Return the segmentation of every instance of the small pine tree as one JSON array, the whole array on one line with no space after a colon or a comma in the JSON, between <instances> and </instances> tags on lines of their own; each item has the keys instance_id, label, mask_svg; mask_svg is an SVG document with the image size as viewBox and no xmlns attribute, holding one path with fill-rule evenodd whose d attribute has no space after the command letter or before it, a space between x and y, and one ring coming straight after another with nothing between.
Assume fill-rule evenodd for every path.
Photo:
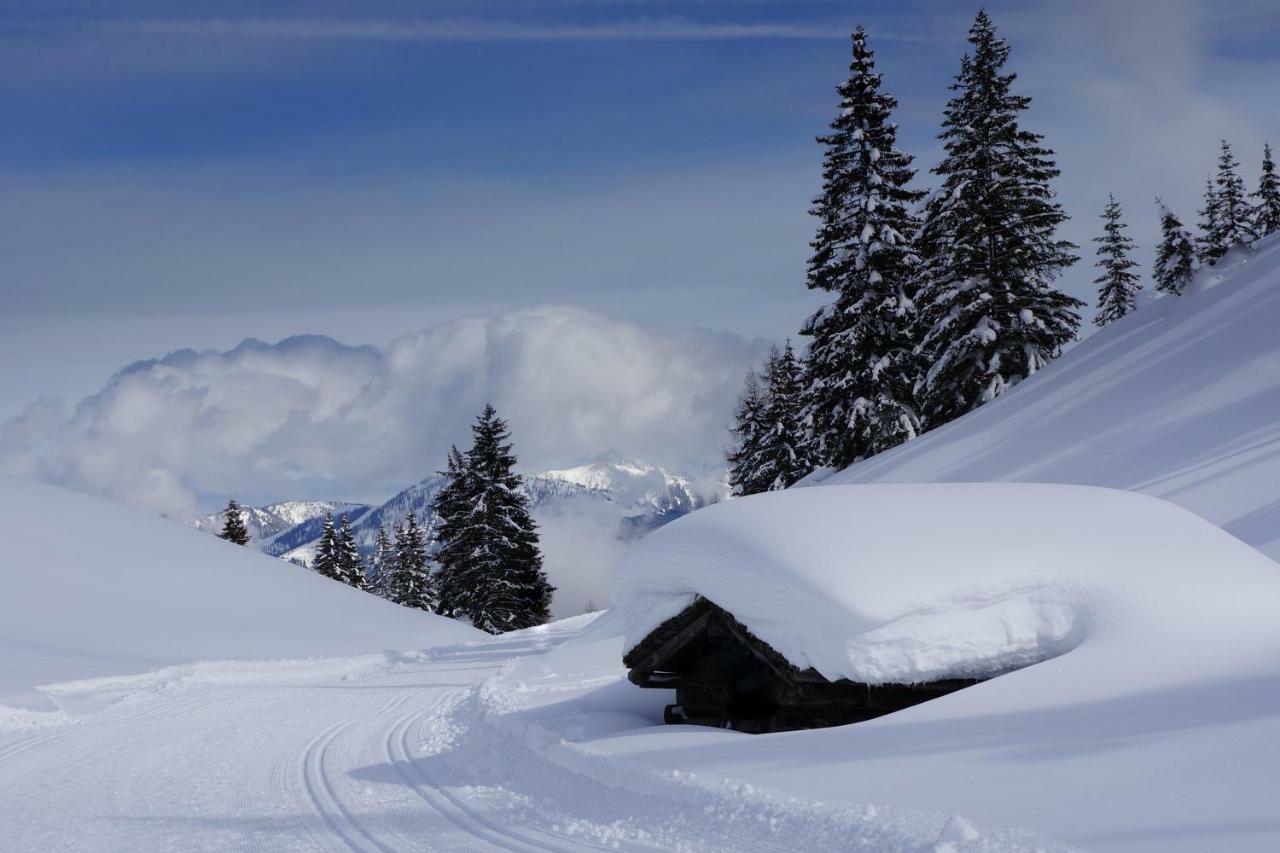
<instances>
[{"instance_id":1,"label":"small pine tree","mask_svg":"<svg viewBox=\"0 0 1280 853\"><path fill-rule=\"evenodd\" d=\"M326 513L321 535L318 541L315 556L311 566L317 573L335 580L340 579L339 555L340 546L332 515L332 513Z\"/></svg>"},{"instance_id":2,"label":"small pine tree","mask_svg":"<svg viewBox=\"0 0 1280 853\"><path fill-rule=\"evenodd\" d=\"M338 531L336 561L339 580L358 589L367 591L369 588L364 566L348 515L344 514Z\"/></svg>"},{"instance_id":3,"label":"small pine tree","mask_svg":"<svg viewBox=\"0 0 1280 853\"><path fill-rule=\"evenodd\" d=\"M1217 174L1213 181L1212 198L1206 197L1204 249L1202 254L1210 263L1215 262L1238 244L1250 244L1256 237L1252 222L1252 211L1247 200L1245 186L1237 171L1238 166L1228 142L1222 140Z\"/></svg>"},{"instance_id":4,"label":"small pine tree","mask_svg":"<svg viewBox=\"0 0 1280 853\"><path fill-rule=\"evenodd\" d=\"M733 496L744 496L768 491L771 481L760 475L759 461L769 399L754 370L749 370L734 415L735 422L731 432L733 443L726 455L728 466L728 480Z\"/></svg>"},{"instance_id":5,"label":"small pine tree","mask_svg":"<svg viewBox=\"0 0 1280 853\"><path fill-rule=\"evenodd\" d=\"M946 109L942 134L946 156L933 171L943 180L940 189L929 199L916 245L921 255L918 301L921 321L920 351L928 367L917 387L925 428L937 427L993 399L1058 356L1077 333L1081 303L1052 285L1060 272L1076 261L1073 244L1056 238L1056 230L1067 218L1048 183L1060 173L1041 136L1020 128L1019 117L1029 106L1031 98L1011 92L1016 75L1003 70L1010 54L985 11L979 12L969 33L972 54L964 58Z\"/></svg>"},{"instance_id":6,"label":"small pine tree","mask_svg":"<svg viewBox=\"0 0 1280 853\"><path fill-rule=\"evenodd\" d=\"M1258 239L1280 231L1280 179L1277 175L1270 145L1265 143L1261 174L1258 189L1251 196L1257 200L1254 210L1253 229Z\"/></svg>"},{"instance_id":7,"label":"small pine tree","mask_svg":"<svg viewBox=\"0 0 1280 853\"><path fill-rule=\"evenodd\" d=\"M1176 215L1157 198L1156 202L1160 210L1162 235L1153 269L1153 279L1156 290L1179 296L1190 280L1198 266L1194 243L1190 234Z\"/></svg>"},{"instance_id":8,"label":"small pine tree","mask_svg":"<svg viewBox=\"0 0 1280 853\"><path fill-rule=\"evenodd\" d=\"M773 349L766 368L766 380L768 384L768 398L757 458L759 462L756 476L768 481L768 490L781 490L789 487L813 470L802 420L803 396L802 371L789 339L781 352Z\"/></svg>"},{"instance_id":9,"label":"small pine tree","mask_svg":"<svg viewBox=\"0 0 1280 853\"><path fill-rule=\"evenodd\" d=\"M1134 248L1134 241L1123 232L1128 228L1121 219L1122 213L1121 205L1111 195L1102 215L1105 224L1103 235L1093 240L1098 244L1096 265L1103 273L1093 281L1099 285L1095 325L1104 326L1126 315L1135 308L1137 294L1142 290L1138 275L1132 271L1139 265L1129 257Z\"/></svg>"},{"instance_id":10,"label":"small pine tree","mask_svg":"<svg viewBox=\"0 0 1280 853\"><path fill-rule=\"evenodd\" d=\"M822 192L811 211L820 221L808 267L807 287L832 293L833 300L809 318L801 333L812 338L806 362L805 421L809 427L815 463L840 468L915 437L920 427L913 392L917 371L913 340L915 319L913 275L918 259L911 243L918 226L912 210L924 195L908 186L915 176L911 156L897 149L897 127L891 118L898 101L880 88L882 77L875 69L874 53L867 46L865 32L860 26L853 35L849 78L837 88L841 101L830 133L817 139L825 148Z\"/></svg>"},{"instance_id":11,"label":"small pine tree","mask_svg":"<svg viewBox=\"0 0 1280 853\"><path fill-rule=\"evenodd\" d=\"M487 405L472 427L474 442L466 457L463 475L465 506L458 508L458 522L450 529L440 528L438 559L447 554L450 584L467 590L464 615L478 628L494 634L546 623L553 590L543 571L535 524L529 514L521 478L513 470L516 462L506 422L499 418L492 405Z\"/></svg>"},{"instance_id":12,"label":"small pine tree","mask_svg":"<svg viewBox=\"0 0 1280 853\"><path fill-rule=\"evenodd\" d=\"M228 500L227 506L223 513L224 517L224 524L220 533L218 534L220 538L238 545L244 546L248 544L250 537L243 516L241 507L234 498Z\"/></svg>"},{"instance_id":13,"label":"small pine tree","mask_svg":"<svg viewBox=\"0 0 1280 853\"><path fill-rule=\"evenodd\" d=\"M389 599L403 606L434 612L436 608L436 596L429 570L424 530L418 523L414 510L409 509L403 527L398 528L395 546L395 565L389 581Z\"/></svg>"}]
</instances>

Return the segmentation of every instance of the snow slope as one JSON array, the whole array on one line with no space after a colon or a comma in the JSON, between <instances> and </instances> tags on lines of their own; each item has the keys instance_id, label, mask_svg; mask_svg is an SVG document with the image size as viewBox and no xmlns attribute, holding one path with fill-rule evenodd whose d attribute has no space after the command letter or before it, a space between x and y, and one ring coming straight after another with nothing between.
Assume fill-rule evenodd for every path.
<instances>
[{"instance_id":1,"label":"snow slope","mask_svg":"<svg viewBox=\"0 0 1280 853\"><path fill-rule=\"evenodd\" d=\"M289 658L353 654L400 648L416 648L475 637L477 632L450 620L396 606L296 567L176 524L86 495L50 486L0 477L0 531L8 545L2 564L5 594L0 595L0 705L48 706L34 687L53 682L133 673L171 664L233 658Z\"/></svg>"},{"instance_id":2,"label":"snow slope","mask_svg":"<svg viewBox=\"0 0 1280 853\"><path fill-rule=\"evenodd\" d=\"M1041 372L997 400L902 447L857 464L829 478L828 483L967 481L1008 480L1092 484L1138 491L1165 498L1194 511L1271 556L1280 558L1280 335L1280 234L1260 242L1252 255L1235 254L1205 271L1181 298L1156 298L1129 316L1095 333Z\"/></svg>"}]
</instances>

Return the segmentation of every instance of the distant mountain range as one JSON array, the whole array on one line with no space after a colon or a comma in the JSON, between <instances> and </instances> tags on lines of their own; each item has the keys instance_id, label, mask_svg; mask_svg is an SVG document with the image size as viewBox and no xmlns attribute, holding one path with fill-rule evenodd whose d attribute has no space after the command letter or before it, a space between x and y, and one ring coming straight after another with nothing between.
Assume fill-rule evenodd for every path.
<instances>
[{"instance_id":1,"label":"distant mountain range","mask_svg":"<svg viewBox=\"0 0 1280 853\"><path fill-rule=\"evenodd\" d=\"M615 543L615 551L634 539L707 503L707 497L699 493L691 479L645 463L612 456L585 465L524 476L524 488L533 516L542 529L548 557L548 574L561 587L560 602L574 601L573 609L556 608L559 615L580 611L582 603L607 604L604 579L596 577L580 595L574 592L575 581L556 574L582 578L581 567L563 570L556 563L572 554L600 554L601 543ZM360 549L366 557L373 553L379 527L392 528L412 509L429 532L435 527L431 506L445 479L436 474L408 487L380 506L331 501L287 501L260 507L244 507L252 546L267 554L310 565L326 513L349 516ZM202 517L194 522L195 527L215 534L223 527L221 513ZM611 565L603 565L586 574L606 577Z\"/></svg>"},{"instance_id":2,"label":"distant mountain range","mask_svg":"<svg viewBox=\"0 0 1280 853\"><path fill-rule=\"evenodd\" d=\"M243 507L243 515L253 546L267 553L278 555L279 541L288 533L331 512L337 517L345 513L353 515L369 511L367 505L345 502L305 500L279 502L259 507ZM225 516L220 512L199 517L191 523L198 529L216 534L221 531Z\"/></svg>"}]
</instances>

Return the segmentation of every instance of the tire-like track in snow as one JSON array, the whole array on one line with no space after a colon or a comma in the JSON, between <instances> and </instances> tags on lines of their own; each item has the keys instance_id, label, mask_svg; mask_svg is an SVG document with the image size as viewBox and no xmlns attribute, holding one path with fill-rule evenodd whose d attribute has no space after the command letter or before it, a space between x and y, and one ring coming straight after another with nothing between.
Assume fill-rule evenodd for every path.
<instances>
[{"instance_id":1,"label":"tire-like track in snow","mask_svg":"<svg viewBox=\"0 0 1280 853\"><path fill-rule=\"evenodd\" d=\"M400 718L388 731L384 743L386 759L394 767L408 786L430 806L465 833L496 848L515 853L540 853L587 849L600 850L608 848L585 844L579 840L524 827L509 827L485 815L483 811L468 804L465 798L452 793L448 787L434 779L415 753L413 742L421 727L433 718L436 725L443 725L442 715L431 710L414 712ZM445 710L465 696L465 691L454 691L443 698L438 708ZM540 835L549 836L544 841Z\"/></svg>"}]
</instances>

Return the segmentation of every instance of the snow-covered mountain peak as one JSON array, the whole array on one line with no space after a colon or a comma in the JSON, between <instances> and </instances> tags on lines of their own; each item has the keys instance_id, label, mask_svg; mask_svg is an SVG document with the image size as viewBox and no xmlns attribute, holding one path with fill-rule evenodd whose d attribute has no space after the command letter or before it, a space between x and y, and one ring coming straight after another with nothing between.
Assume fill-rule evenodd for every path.
<instances>
[{"instance_id":1,"label":"snow-covered mountain peak","mask_svg":"<svg viewBox=\"0 0 1280 853\"><path fill-rule=\"evenodd\" d=\"M611 455L576 467L548 470L537 476L548 479L565 481L593 490L607 492L622 506L650 509L659 509L669 506L674 501L696 503L688 478L670 473L655 465Z\"/></svg>"}]
</instances>

